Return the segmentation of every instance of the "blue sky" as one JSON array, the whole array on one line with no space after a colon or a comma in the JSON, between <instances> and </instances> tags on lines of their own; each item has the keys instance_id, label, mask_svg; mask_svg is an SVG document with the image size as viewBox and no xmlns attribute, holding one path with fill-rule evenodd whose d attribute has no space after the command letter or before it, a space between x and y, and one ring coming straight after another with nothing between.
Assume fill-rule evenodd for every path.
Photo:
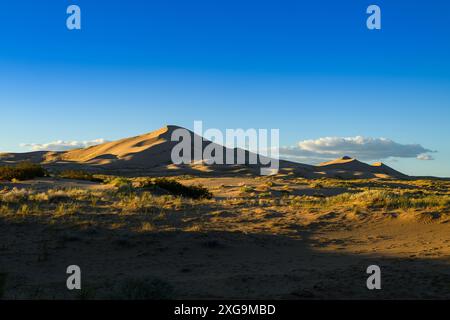
<instances>
[{"instance_id":1,"label":"blue sky","mask_svg":"<svg viewBox=\"0 0 450 320\"><path fill-rule=\"evenodd\" d=\"M379 158L393 167L410 174L450 176L450 40L450 3L443 1L286 1L191 0L151 1L24 0L3 3L0 13L0 151L25 151L24 143L45 143L56 140L79 141L101 138L110 140L151 131L169 123L192 128L194 120L203 120L206 127L224 128L280 128L282 146L296 146L300 141L331 137L354 137L389 138L399 145L419 144L432 152L432 161L418 160L414 157ZM82 12L82 30L70 31L65 27L66 9L69 4L78 4ZM371 31L366 28L366 8L371 4L378 4L382 11L382 30Z\"/></svg>"}]
</instances>

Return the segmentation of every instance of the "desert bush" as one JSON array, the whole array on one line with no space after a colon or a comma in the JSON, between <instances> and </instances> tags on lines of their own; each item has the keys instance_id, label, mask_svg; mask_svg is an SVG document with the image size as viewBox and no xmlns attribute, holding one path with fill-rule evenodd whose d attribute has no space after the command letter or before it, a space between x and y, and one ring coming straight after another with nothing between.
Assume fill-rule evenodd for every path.
<instances>
[{"instance_id":1,"label":"desert bush","mask_svg":"<svg viewBox=\"0 0 450 320\"><path fill-rule=\"evenodd\" d=\"M30 214L32 210L30 206L27 204L22 204L17 210L17 214L21 215L25 215Z\"/></svg>"},{"instance_id":2,"label":"desert bush","mask_svg":"<svg viewBox=\"0 0 450 320\"><path fill-rule=\"evenodd\" d=\"M30 192L25 189L19 189L15 187L11 190L7 191L0 194L0 202L11 203L19 203L28 200Z\"/></svg>"},{"instance_id":3,"label":"desert bush","mask_svg":"<svg viewBox=\"0 0 450 320\"><path fill-rule=\"evenodd\" d=\"M281 195L285 195L285 196L290 194L290 192L291 194L293 190L287 185L284 185L280 191L283 194Z\"/></svg>"},{"instance_id":4,"label":"desert bush","mask_svg":"<svg viewBox=\"0 0 450 320\"><path fill-rule=\"evenodd\" d=\"M123 213L137 212L144 213L155 213L160 211L163 209L173 209L177 210L185 206L192 205L196 205L190 203L180 196L176 197L172 195L155 196L149 192L138 193L120 194L119 200L115 202L114 206L120 208ZM196 202L199 200L195 200Z\"/></svg>"},{"instance_id":5,"label":"desert bush","mask_svg":"<svg viewBox=\"0 0 450 320\"><path fill-rule=\"evenodd\" d=\"M368 190L366 191L352 194L350 193L344 193L338 196L330 197L325 200L327 205L337 205L341 204L352 205L369 208L401 209L418 208L442 208L450 206L450 195L428 195L420 193L413 194L409 193L394 192L382 190Z\"/></svg>"},{"instance_id":6,"label":"desert bush","mask_svg":"<svg viewBox=\"0 0 450 320\"><path fill-rule=\"evenodd\" d=\"M119 195L119 200L116 206L122 209L123 212L146 212L144 213L150 212L154 210L155 203L154 198L150 193L146 192L138 195L138 194Z\"/></svg>"},{"instance_id":7,"label":"desert bush","mask_svg":"<svg viewBox=\"0 0 450 320\"><path fill-rule=\"evenodd\" d=\"M166 178L152 178L141 184L141 188L159 188L163 189L176 196L180 196L195 199L212 199L212 194L208 189L201 185L194 185L186 186L174 180Z\"/></svg>"},{"instance_id":8,"label":"desert bush","mask_svg":"<svg viewBox=\"0 0 450 320\"><path fill-rule=\"evenodd\" d=\"M151 232L156 230L156 229L155 225L150 222L143 222L141 225L141 226L139 231L144 232Z\"/></svg>"},{"instance_id":9,"label":"desert bush","mask_svg":"<svg viewBox=\"0 0 450 320\"><path fill-rule=\"evenodd\" d=\"M35 199L39 199L39 198L43 199L47 198L47 201L51 203L60 203L67 202L71 201L71 196L66 193L66 191L62 190L48 190L45 194L41 195L35 195L38 197Z\"/></svg>"},{"instance_id":10,"label":"desert bush","mask_svg":"<svg viewBox=\"0 0 450 320\"><path fill-rule=\"evenodd\" d=\"M245 185L241 187L240 190L241 193L250 193L254 191L255 190L254 187Z\"/></svg>"},{"instance_id":11,"label":"desert bush","mask_svg":"<svg viewBox=\"0 0 450 320\"><path fill-rule=\"evenodd\" d=\"M268 188L269 186L269 188L274 186L275 185L273 181L266 181L265 184Z\"/></svg>"},{"instance_id":12,"label":"desert bush","mask_svg":"<svg viewBox=\"0 0 450 320\"><path fill-rule=\"evenodd\" d=\"M264 198L271 197L272 195L272 193L270 192L264 192L262 193L261 193L257 196L260 198Z\"/></svg>"},{"instance_id":13,"label":"desert bush","mask_svg":"<svg viewBox=\"0 0 450 320\"><path fill-rule=\"evenodd\" d=\"M190 226L189 226L183 229L183 231L188 232L202 232L203 230L202 226L200 225L192 225Z\"/></svg>"},{"instance_id":14,"label":"desert bush","mask_svg":"<svg viewBox=\"0 0 450 320\"><path fill-rule=\"evenodd\" d=\"M65 170L61 172L57 175L61 178L68 179L80 180L84 180L94 182L103 182L103 179L97 177L93 174L92 173L81 170Z\"/></svg>"},{"instance_id":15,"label":"desert bush","mask_svg":"<svg viewBox=\"0 0 450 320\"><path fill-rule=\"evenodd\" d=\"M0 208L0 215L7 215L12 214L13 211L12 210L8 205L1 205Z\"/></svg>"},{"instance_id":16,"label":"desert bush","mask_svg":"<svg viewBox=\"0 0 450 320\"><path fill-rule=\"evenodd\" d=\"M23 162L16 165L10 166L0 166L0 180L6 180L10 181L14 180L28 180L33 179L37 177L43 177L47 175L46 170L42 168L42 166L28 162Z\"/></svg>"},{"instance_id":17,"label":"desert bush","mask_svg":"<svg viewBox=\"0 0 450 320\"><path fill-rule=\"evenodd\" d=\"M120 188L130 188L132 187L132 183L129 179L122 177L117 177L107 182L111 185Z\"/></svg>"},{"instance_id":18,"label":"desert bush","mask_svg":"<svg viewBox=\"0 0 450 320\"><path fill-rule=\"evenodd\" d=\"M58 204L54 212L54 215L58 217L61 216L67 215L71 215L76 213L80 210L80 206L78 204L74 203L61 203L59 204Z\"/></svg>"}]
</instances>

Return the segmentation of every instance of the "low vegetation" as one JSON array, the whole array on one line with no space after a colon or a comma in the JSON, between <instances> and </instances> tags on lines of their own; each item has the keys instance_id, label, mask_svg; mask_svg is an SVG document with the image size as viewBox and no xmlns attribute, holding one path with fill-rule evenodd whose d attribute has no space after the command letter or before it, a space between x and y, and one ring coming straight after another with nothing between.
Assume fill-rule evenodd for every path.
<instances>
[{"instance_id":1,"label":"low vegetation","mask_svg":"<svg viewBox=\"0 0 450 320\"><path fill-rule=\"evenodd\" d=\"M448 208L450 205L450 195L435 195L425 194L421 192L398 192L379 190L369 190L354 194L345 193L338 196L327 199L328 205L337 205L341 204L348 205L355 205L367 208L380 208L389 210L394 209L408 209L412 208L421 209L433 208L438 209Z\"/></svg>"},{"instance_id":2,"label":"low vegetation","mask_svg":"<svg viewBox=\"0 0 450 320\"><path fill-rule=\"evenodd\" d=\"M148 188L153 189L158 188L163 189L176 196L180 196L195 199L211 199L212 195L210 191L206 188L200 185L192 185L186 186L172 179L164 178L152 178L140 184L140 188Z\"/></svg>"},{"instance_id":3,"label":"low vegetation","mask_svg":"<svg viewBox=\"0 0 450 320\"><path fill-rule=\"evenodd\" d=\"M28 180L33 179L37 177L43 177L47 175L46 170L42 166L28 162L23 162L16 165L6 166L0 166L0 180L5 180L9 181L18 180Z\"/></svg>"},{"instance_id":4,"label":"low vegetation","mask_svg":"<svg viewBox=\"0 0 450 320\"><path fill-rule=\"evenodd\" d=\"M450 210L450 195L429 195L409 193L404 193L392 191L372 190L355 193L344 193L334 196L327 197L307 196L303 196L289 197L288 201L291 206L309 208L311 207L328 209L335 208L355 208L355 207L374 210L419 209Z\"/></svg>"},{"instance_id":5,"label":"low vegetation","mask_svg":"<svg viewBox=\"0 0 450 320\"><path fill-rule=\"evenodd\" d=\"M57 175L59 178L81 180L104 183L118 188L122 191L127 191L131 192L135 189L149 189L153 190L157 189L161 189L172 195L195 199L212 199L212 193L206 188L200 185L189 185L187 186L180 183L173 179L165 178L131 178L112 176L99 175L81 170L64 170Z\"/></svg>"},{"instance_id":6,"label":"low vegetation","mask_svg":"<svg viewBox=\"0 0 450 320\"><path fill-rule=\"evenodd\" d=\"M212 187L219 196L214 198L208 189L200 185L185 185L170 178L131 178L110 176L102 180L111 187L106 186L99 189L64 187L43 190L25 187L0 187L0 215L12 217L49 216L53 219L59 218L81 220L90 219L101 214L111 217L115 217L111 224L122 225L126 216L127 224L133 216L147 217L129 226L130 230L147 233L170 229L188 230L194 232L207 229L207 225L228 216L245 218L247 214L253 215L259 210L272 212L271 214L300 216L313 212L317 216L331 210L341 212L356 210L367 212L380 212L418 210L434 211L446 214L450 211L450 183L443 181L384 181L366 180L344 181L346 188L340 180L320 180L321 188L317 188L318 181L300 179L285 180L274 178L261 179L258 183L237 184L233 186L219 185ZM225 197L222 192L231 192ZM254 227L247 224L246 228Z\"/></svg>"},{"instance_id":7,"label":"low vegetation","mask_svg":"<svg viewBox=\"0 0 450 320\"><path fill-rule=\"evenodd\" d=\"M50 189L45 191L41 191L25 188L0 189L0 214L15 214L22 215L46 213L50 211L55 217L72 215L81 212L99 212L124 214L133 213L148 213L159 214L166 210L182 211L187 210L201 210L229 209L238 210L242 208L263 207L278 211L284 208L292 208L296 210L322 210L354 208L359 208L367 210L393 210L426 209L445 211L450 211L450 193L424 189L404 188L373 188L357 186L347 189L336 195L326 196L322 193L327 190L321 189L310 195L297 195L293 185L289 187L289 192L285 192L287 188L283 186L265 191L257 191L261 188L236 186L239 196L221 199L212 199L212 193L206 188L198 185L186 186L176 181L164 178L148 178L136 180L125 178L114 178L110 183L116 187L113 189L91 190L79 188ZM150 223L142 226L142 230L156 230L155 226ZM316 190L313 186L310 190Z\"/></svg>"},{"instance_id":8,"label":"low vegetation","mask_svg":"<svg viewBox=\"0 0 450 320\"><path fill-rule=\"evenodd\" d=\"M86 181L97 182L103 182L103 179L89 172L81 170L64 170L58 174L58 177L65 179L86 180Z\"/></svg>"},{"instance_id":9,"label":"low vegetation","mask_svg":"<svg viewBox=\"0 0 450 320\"><path fill-rule=\"evenodd\" d=\"M248 193L252 193L255 189L255 188L251 186L243 185L242 187L241 185L240 192L244 194Z\"/></svg>"}]
</instances>

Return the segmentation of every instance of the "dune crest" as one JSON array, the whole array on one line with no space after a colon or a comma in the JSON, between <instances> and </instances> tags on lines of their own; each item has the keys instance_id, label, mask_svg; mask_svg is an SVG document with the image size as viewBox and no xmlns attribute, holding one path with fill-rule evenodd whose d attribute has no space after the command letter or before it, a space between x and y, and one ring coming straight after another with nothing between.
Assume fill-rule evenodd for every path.
<instances>
[{"instance_id":1,"label":"dune crest","mask_svg":"<svg viewBox=\"0 0 450 320\"><path fill-rule=\"evenodd\" d=\"M166 126L155 131L145 134L133 137L118 140L82 149L71 150L61 155L61 160L102 164L108 164L118 160L131 160L135 157L153 148L157 149L157 146L166 143L170 140L170 133L178 127Z\"/></svg>"}]
</instances>

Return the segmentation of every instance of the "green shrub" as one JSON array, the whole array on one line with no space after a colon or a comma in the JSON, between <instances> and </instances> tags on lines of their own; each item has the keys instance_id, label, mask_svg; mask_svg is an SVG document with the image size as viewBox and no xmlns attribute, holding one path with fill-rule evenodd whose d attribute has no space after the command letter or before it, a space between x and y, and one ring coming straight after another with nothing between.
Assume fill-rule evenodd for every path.
<instances>
[{"instance_id":1,"label":"green shrub","mask_svg":"<svg viewBox=\"0 0 450 320\"><path fill-rule=\"evenodd\" d=\"M201 185L194 185L186 186L174 180L166 178L153 178L143 183L140 187L147 188L153 188L157 187L165 190L172 194L172 195L186 197L196 199L211 199L212 195L209 190Z\"/></svg>"},{"instance_id":2,"label":"green shrub","mask_svg":"<svg viewBox=\"0 0 450 320\"><path fill-rule=\"evenodd\" d=\"M261 193L257 196L260 198L264 198L271 197L272 195L272 193L270 192L264 192L262 193Z\"/></svg>"},{"instance_id":3,"label":"green shrub","mask_svg":"<svg viewBox=\"0 0 450 320\"><path fill-rule=\"evenodd\" d=\"M336 196L330 197L326 199L326 204L331 205L337 205L341 204L346 205L352 205L369 208L400 209L419 208L423 209L428 208L447 208L450 204L450 195L444 195L438 196L432 195L412 194L395 192L391 192L383 190L367 190L367 191L356 193L344 193Z\"/></svg>"},{"instance_id":4,"label":"green shrub","mask_svg":"<svg viewBox=\"0 0 450 320\"><path fill-rule=\"evenodd\" d=\"M240 190L241 193L250 193L254 191L255 189L254 187L245 185L241 187Z\"/></svg>"},{"instance_id":5,"label":"green shrub","mask_svg":"<svg viewBox=\"0 0 450 320\"><path fill-rule=\"evenodd\" d=\"M121 177L116 177L108 182L109 184L119 188L130 188L132 187L132 183L129 179Z\"/></svg>"},{"instance_id":6,"label":"green shrub","mask_svg":"<svg viewBox=\"0 0 450 320\"><path fill-rule=\"evenodd\" d=\"M11 166L0 166L0 180L6 180L11 181L15 179L18 180L28 180L33 179L37 177L43 177L47 175L47 171L38 164L34 164L30 162L22 162L18 164Z\"/></svg>"},{"instance_id":7,"label":"green shrub","mask_svg":"<svg viewBox=\"0 0 450 320\"><path fill-rule=\"evenodd\" d=\"M103 182L103 179L99 178L88 172L80 170L65 170L57 175L61 178L68 179L83 180L95 182Z\"/></svg>"}]
</instances>

